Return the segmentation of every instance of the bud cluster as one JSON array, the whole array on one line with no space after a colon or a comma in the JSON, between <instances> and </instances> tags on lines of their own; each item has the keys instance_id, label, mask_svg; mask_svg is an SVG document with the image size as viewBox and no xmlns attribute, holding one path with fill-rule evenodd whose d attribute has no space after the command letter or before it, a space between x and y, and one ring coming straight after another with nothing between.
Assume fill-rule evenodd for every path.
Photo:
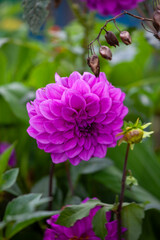
<instances>
[{"instance_id":1,"label":"bud cluster","mask_svg":"<svg viewBox=\"0 0 160 240\"><path fill-rule=\"evenodd\" d=\"M100 70L99 58L98 57L96 54L91 55L93 56L87 58L87 63L89 67L90 67L92 71L95 75L97 77L99 76ZM106 42L111 46L115 46L113 47L119 46L119 42L116 36L113 32L109 31L107 31L104 29L106 32L105 36ZM109 47L104 45L102 47L100 44L100 47L99 52L101 56L105 59L110 60L108 61L112 60L112 53ZM120 33L120 37L122 41L125 45L128 45L132 43L131 37L128 31L123 31L121 32ZM99 38L97 38L98 40L99 43ZM90 47L92 44L91 42Z\"/></svg>"}]
</instances>

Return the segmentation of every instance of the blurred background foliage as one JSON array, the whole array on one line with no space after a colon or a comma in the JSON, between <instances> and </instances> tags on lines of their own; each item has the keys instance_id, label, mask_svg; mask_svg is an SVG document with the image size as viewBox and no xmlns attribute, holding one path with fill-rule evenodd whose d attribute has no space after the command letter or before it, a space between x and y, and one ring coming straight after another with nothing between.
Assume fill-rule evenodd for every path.
<instances>
[{"instance_id":1,"label":"blurred background foliage","mask_svg":"<svg viewBox=\"0 0 160 240\"><path fill-rule=\"evenodd\" d=\"M33 35L29 30L27 24L23 21L21 1L1 1L0 6L0 142L16 143L16 154L19 173L17 183L0 195L0 212L1 220L4 213L4 209L8 202L16 196L28 193L42 193L45 198L48 194L48 178L51 161L50 156L37 148L35 141L29 137L26 131L28 124L28 117L26 109L26 103L34 98L36 89L54 81L54 76L56 72L61 76L68 76L74 71L84 72L90 70L86 63L87 52L86 47L88 43L96 37L105 20L96 18L94 13L85 15L85 24L80 17L71 21L62 28L54 23L58 21L51 15L48 21L41 29L39 35ZM134 151L130 152L128 168L132 170L132 174L138 181L139 185L127 189L125 201L150 202L146 208L146 216L143 222L143 230L140 239L145 240L159 239L160 199L160 66L160 43L150 35L137 27L130 27L120 23L119 27L123 30L128 28L132 35L133 45L127 46L120 44L119 48L113 49L113 59L110 63L100 58L101 71L105 72L109 81L117 87L121 87L126 94L125 104L130 110L125 120L135 121L139 117L144 122L152 122L153 137L136 146ZM74 197L68 189L66 168L63 163L55 166L53 193L54 197L53 206L54 210L60 209L64 204L73 203L79 203L86 197L97 197L105 202L111 203L115 202L115 195L120 192L120 182L126 145L107 150L107 159L93 159L86 163L82 162L78 167L70 166L71 177L74 188ZM16 235L12 239L42 239L45 221L41 221L28 227ZM111 23L108 29L117 33L115 28ZM101 44L106 44L102 35ZM94 49L98 54L98 44ZM47 208L45 203L41 209Z\"/></svg>"}]
</instances>

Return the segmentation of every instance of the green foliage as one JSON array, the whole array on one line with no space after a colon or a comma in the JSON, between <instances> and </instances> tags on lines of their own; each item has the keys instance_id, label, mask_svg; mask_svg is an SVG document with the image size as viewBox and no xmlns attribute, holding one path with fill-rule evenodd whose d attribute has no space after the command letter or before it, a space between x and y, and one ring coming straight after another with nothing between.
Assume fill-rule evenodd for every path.
<instances>
[{"instance_id":1,"label":"green foliage","mask_svg":"<svg viewBox=\"0 0 160 240\"><path fill-rule=\"evenodd\" d=\"M16 181L18 174L19 170L20 169L17 168L9 170L2 174L2 181L0 183L0 192L6 190L11 187L13 186L13 185Z\"/></svg>"},{"instance_id":2,"label":"green foliage","mask_svg":"<svg viewBox=\"0 0 160 240\"><path fill-rule=\"evenodd\" d=\"M12 200L7 206L4 216L3 221L1 224L6 225L6 229L5 234L6 238L10 238L20 231L24 228L33 223L42 219L50 216L57 213L58 212L48 211L36 211L36 207L50 200L48 198L44 199L41 199L41 194L29 194L27 195L23 195Z\"/></svg>"},{"instance_id":3,"label":"green foliage","mask_svg":"<svg viewBox=\"0 0 160 240\"><path fill-rule=\"evenodd\" d=\"M62 225L68 227L73 226L76 221L85 217L88 216L91 209L98 205L101 205L101 202L98 200L90 200L85 203L80 205L73 205L65 207L60 214L60 215L57 221L57 224Z\"/></svg>"},{"instance_id":4,"label":"green foliage","mask_svg":"<svg viewBox=\"0 0 160 240\"><path fill-rule=\"evenodd\" d=\"M133 203L132 203L128 205L123 207L122 212L122 217L123 227L126 227L127 229L127 230L124 235L125 239L130 240L135 240L139 239L139 237L142 231L142 220L144 217L144 207L141 206L137 204Z\"/></svg>"},{"instance_id":5,"label":"green foliage","mask_svg":"<svg viewBox=\"0 0 160 240\"><path fill-rule=\"evenodd\" d=\"M94 231L96 236L101 237L99 238L104 239L107 234L107 230L105 226L105 225L107 222L106 215L106 211L107 213L108 209L107 207L103 207L101 208L100 208L98 212L95 215L92 222L93 228Z\"/></svg>"},{"instance_id":6,"label":"green foliage","mask_svg":"<svg viewBox=\"0 0 160 240\"><path fill-rule=\"evenodd\" d=\"M25 20L27 21L32 32L37 33L42 25L46 19L47 15L48 17L48 12L47 7L50 1L51 0L34 0L36 1L28 0L23 0L24 16Z\"/></svg>"}]
</instances>

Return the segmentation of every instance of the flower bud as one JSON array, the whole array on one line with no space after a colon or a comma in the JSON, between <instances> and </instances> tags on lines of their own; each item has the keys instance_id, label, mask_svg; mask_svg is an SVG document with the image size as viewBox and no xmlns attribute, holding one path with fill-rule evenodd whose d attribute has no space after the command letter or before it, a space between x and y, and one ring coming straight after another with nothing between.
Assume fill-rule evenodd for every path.
<instances>
[{"instance_id":1,"label":"flower bud","mask_svg":"<svg viewBox=\"0 0 160 240\"><path fill-rule=\"evenodd\" d=\"M141 142L143 138L143 130L139 129L132 129L130 130L124 135L124 139L127 143L132 144Z\"/></svg>"},{"instance_id":2,"label":"flower bud","mask_svg":"<svg viewBox=\"0 0 160 240\"><path fill-rule=\"evenodd\" d=\"M87 58L87 63L89 67L90 67L92 71L95 75L97 78L99 75L100 71L100 67L99 60L98 56L94 54L95 55L90 56L92 57Z\"/></svg>"},{"instance_id":3,"label":"flower bud","mask_svg":"<svg viewBox=\"0 0 160 240\"><path fill-rule=\"evenodd\" d=\"M120 33L120 37L124 44L128 45L132 43L132 40L130 35L128 31L123 31Z\"/></svg>"},{"instance_id":4,"label":"flower bud","mask_svg":"<svg viewBox=\"0 0 160 240\"><path fill-rule=\"evenodd\" d=\"M130 187L135 186L139 185L138 184L138 182L136 178L132 176L127 176L126 179L126 185Z\"/></svg>"},{"instance_id":5,"label":"flower bud","mask_svg":"<svg viewBox=\"0 0 160 240\"><path fill-rule=\"evenodd\" d=\"M105 38L107 42L110 46L112 46L116 47L116 45L119 46L119 43L117 38L115 34L110 31L107 31L105 35Z\"/></svg>"},{"instance_id":6,"label":"flower bud","mask_svg":"<svg viewBox=\"0 0 160 240\"><path fill-rule=\"evenodd\" d=\"M158 9L154 12L153 17L153 24L154 28L158 31L160 30L160 10Z\"/></svg>"},{"instance_id":7,"label":"flower bud","mask_svg":"<svg viewBox=\"0 0 160 240\"><path fill-rule=\"evenodd\" d=\"M108 60L112 60L112 53L110 49L111 48L109 48L106 46L101 46L99 51L102 57Z\"/></svg>"}]
</instances>

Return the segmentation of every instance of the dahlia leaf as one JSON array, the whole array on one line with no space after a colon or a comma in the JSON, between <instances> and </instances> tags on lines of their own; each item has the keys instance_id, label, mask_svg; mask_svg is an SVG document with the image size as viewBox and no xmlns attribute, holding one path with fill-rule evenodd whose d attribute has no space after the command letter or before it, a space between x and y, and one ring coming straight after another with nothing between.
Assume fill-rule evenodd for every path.
<instances>
[{"instance_id":1,"label":"dahlia leaf","mask_svg":"<svg viewBox=\"0 0 160 240\"><path fill-rule=\"evenodd\" d=\"M90 200L86 202L88 203L84 203L79 205L72 205L65 208L64 209L60 214L60 215L56 223L57 224L68 227L73 226L76 221L85 217L89 215L90 210L94 208L95 206L100 205L101 205L101 202L98 200Z\"/></svg>"},{"instance_id":2,"label":"dahlia leaf","mask_svg":"<svg viewBox=\"0 0 160 240\"><path fill-rule=\"evenodd\" d=\"M144 217L144 207L135 203L132 203L128 205L123 207L122 212L122 217L123 227L127 228L127 230L124 235L124 238L130 240L135 240L139 239L139 237L142 231L142 220Z\"/></svg>"},{"instance_id":3,"label":"dahlia leaf","mask_svg":"<svg viewBox=\"0 0 160 240\"><path fill-rule=\"evenodd\" d=\"M92 222L93 228L94 231L96 236L100 237L101 239L105 239L105 237L107 234L107 230L105 225L107 222L106 216L106 212L109 211L110 208L106 207L101 207L103 208L100 208L98 212L95 215Z\"/></svg>"},{"instance_id":4,"label":"dahlia leaf","mask_svg":"<svg viewBox=\"0 0 160 240\"><path fill-rule=\"evenodd\" d=\"M16 181L18 175L19 169L17 168L13 168L15 169L11 169L5 172L2 176L2 182L0 184L0 192L5 190L11 187Z\"/></svg>"}]
</instances>

